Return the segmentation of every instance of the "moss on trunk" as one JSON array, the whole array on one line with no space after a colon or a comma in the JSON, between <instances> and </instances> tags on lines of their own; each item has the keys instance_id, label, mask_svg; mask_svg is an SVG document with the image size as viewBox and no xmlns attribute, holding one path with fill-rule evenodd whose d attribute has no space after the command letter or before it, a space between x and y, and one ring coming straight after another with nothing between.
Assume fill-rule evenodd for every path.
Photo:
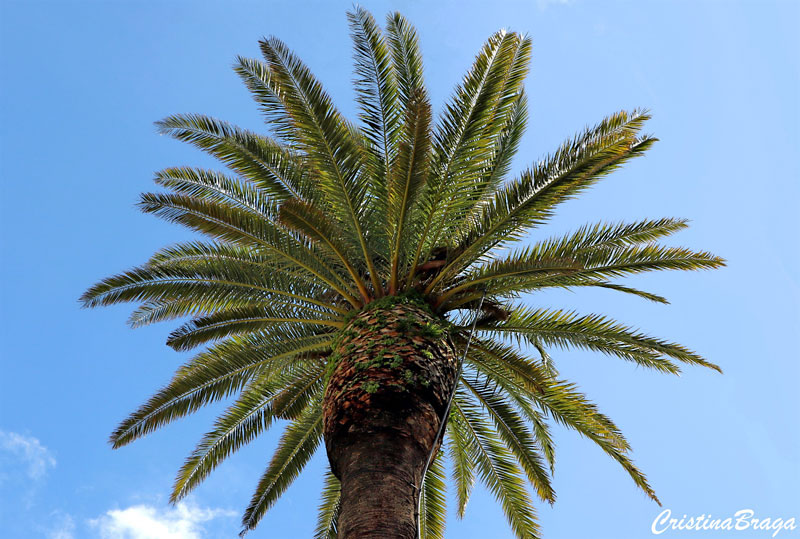
<instances>
[{"instance_id":1,"label":"moss on trunk","mask_svg":"<svg viewBox=\"0 0 800 539\"><path fill-rule=\"evenodd\" d=\"M431 448L438 442L435 438L457 371L456 353L447 333L447 323L430 312L428 308L405 297L370 305L353 317L340 335L332 357L323 407L325 443L332 471L341 480L342 494L338 524L339 538L382 537L415 537L414 509L416 502L416 486L421 483L422 470Z\"/></svg>"}]
</instances>

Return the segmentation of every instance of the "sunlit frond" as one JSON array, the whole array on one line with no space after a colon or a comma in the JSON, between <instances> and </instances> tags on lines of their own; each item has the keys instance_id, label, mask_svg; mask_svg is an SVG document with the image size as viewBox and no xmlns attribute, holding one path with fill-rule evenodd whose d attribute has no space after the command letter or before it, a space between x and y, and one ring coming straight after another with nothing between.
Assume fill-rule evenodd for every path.
<instances>
[{"instance_id":1,"label":"sunlit frond","mask_svg":"<svg viewBox=\"0 0 800 539\"><path fill-rule=\"evenodd\" d=\"M276 451L265 472L259 481L250 503L245 511L242 521L243 530L239 535L244 536L247 531L254 529L266 512L291 484L314 454L322 438L322 414L320 400L310 406L295 420L287 428L280 440Z\"/></svg>"},{"instance_id":2,"label":"sunlit frond","mask_svg":"<svg viewBox=\"0 0 800 539\"><path fill-rule=\"evenodd\" d=\"M422 490L420 494L421 498L420 505L420 537L424 539L444 539L444 534L446 522L446 482L444 467L444 455L440 452L433 460L425 476Z\"/></svg>"},{"instance_id":3,"label":"sunlit frond","mask_svg":"<svg viewBox=\"0 0 800 539\"><path fill-rule=\"evenodd\" d=\"M309 402L321 390L321 380L324 369L324 362L318 360L310 363L300 363L280 373L267 373L247 386L236 401L215 422L214 429L205 435L180 470L174 486L171 501L176 502L187 495L211 473L213 469L233 453L271 427L275 419L288 415L295 416L306 408ZM286 390L292 390L288 396Z\"/></svg>"},{"instance_id":4,"label":"sunlit frond","mask_svg":"<svg viewBox=\"0 0 800 539\"><path fill-rule=\"evenodd\" d=\"M314 539L336 539L338 531L337 524L341 493L341 486L339 481L329 468L326 471L320 504L318 510L318 514L317 523L314 534Z\"/></svg>"},{"instance_id":5,"label":"sunlit frond","mask_svg":"<svg viewBox=\"0 0 800 539\"><path fill-rule=\"evenodd\" d=\"M512 529L519 538L536 538L540 536L535 511L531 503L529 494L526 489L521 470L515 459L483 417L479 407L466 393L459 391L456 395L453 406L459 419L453 422L452 428L460 428L476 465L476 469L481 480L500 503Z\"/></svg>"}]
</instances>

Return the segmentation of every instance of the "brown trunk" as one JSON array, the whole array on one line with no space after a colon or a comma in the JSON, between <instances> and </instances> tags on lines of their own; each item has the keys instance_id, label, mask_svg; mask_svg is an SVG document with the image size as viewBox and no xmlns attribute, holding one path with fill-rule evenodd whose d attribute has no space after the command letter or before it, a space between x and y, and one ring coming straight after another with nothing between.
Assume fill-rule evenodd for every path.
<instances>
[{"instance_id":1,"label":"brown trunk","mask_svg":"<svg viewBox=\"0 0 800 539\"><path fill-rule=\"evenodd\" d=\"M371 308L359 314L347 325L337 346L323 405L325 443L332 471L340 479L342 491L338 521L338 537L350 539L369 537L414 538L416 534L415 517L416 495L428 454L433 446L456 374L457 364L453 346L439 320L422 307L411 302Z\"/></svg>"}]
</instances>

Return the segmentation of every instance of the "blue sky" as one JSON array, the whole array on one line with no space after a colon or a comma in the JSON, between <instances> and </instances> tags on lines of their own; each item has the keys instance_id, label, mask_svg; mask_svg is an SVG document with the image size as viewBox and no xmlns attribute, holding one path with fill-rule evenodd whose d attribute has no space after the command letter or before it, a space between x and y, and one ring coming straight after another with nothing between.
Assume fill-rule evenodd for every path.
<instances>
[{"instance_id":1,"label":"blue sky","mask_svg":"<svg viewBox=\"0 0 800 539\"><path fill-rule=\"evenodd\" d=\"M278 428L229 459L185 505L170 509L165 502L175 472L221 407L207 410L121 450L112 451L105 440L115 424L163 383L186 357L163 345L171 324L132 331L125 325L129 307L81 311L76 298L95 280L142 262L157 248L189 237L188 233L135 211L138 192L153 189L152 172L171 165L212 165L204 155L156 134L152 122L174 112L203 112L255 129L264 129L257 110L230 67L236 54L257 56L257 39L271 33L283 38L308 63L346 114L354 115L351 57L345 14L350 2L53 2L0 0L0 179L0 305L0 535L6 538L231 537L279 433ZM531 0L524 2L364 2L380 20L389 10L400 10L418 26L432 101L440 107L488 34L503 26L531 34L535 48L528 84L531 119L515 168L529 164L585 125L621 108L648 107L654 115L648 129L662 139L651 152L562 208L551 224L535 232L535 238L570 230L586 222L670 216L691 218L693 227L675 237L675 243L715 252L730 261L726 269L704 273L669 273L639 277L631 282L668 297L672 305L655 305L607 293L554 293L530 298L532 303L608 314L658 336L687 344L724 368L726 374L687 368L679 379L647 372L607 357L579 352L553 352L562 374L578 383L622 428L635 448L634 456L674 516L709 514L724 517L749 507L760 518L800 518L800 396L797 215L800 208L800 50L798 2L610 2ZM646 538L659 511L596 446L559 428L555 505L538 507L546 539ZM251 537L290 538L311 535L324 463L322 451ZM512 537L492 496L478 489L463 521L448 520L449 538ZM703 537L770 537L772 531L702 532ZM663 537L696 536L699 532L669 531ZM781 532L778 537L800 537L797 530Z\"/></svg>"}]
</instances>

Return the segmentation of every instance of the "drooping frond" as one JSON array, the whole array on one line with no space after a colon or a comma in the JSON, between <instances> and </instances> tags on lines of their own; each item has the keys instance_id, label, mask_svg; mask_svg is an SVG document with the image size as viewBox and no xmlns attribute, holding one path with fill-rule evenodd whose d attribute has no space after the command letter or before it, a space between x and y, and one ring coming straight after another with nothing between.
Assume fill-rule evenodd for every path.
<instances>
[{"instance_id":1,"label":"drooping frond","mask_svg":"<svg viewBox=\"0 0 800 539\"><path fill-rule=\"evenodd\" d=\"M552 487L549 474L539 454L540 449L537 445L533 435L523 419L508 399L490 386L491 379L484 379L468 377L462 377L461 382L480 403L492 422L501 439L523 469L530 483L536 490L541 499L552 504L555 500L555 494Z\"/></svg>"},{"instance_id":2,"label":"drooping frond","mask_svg":"<svg viewBox=\"0 0 800 539\"><path fill-rule=\"evenodd\" d=\"M534 396L539 405L556 421L575 430L593 441L622 466L638 486L652 499L660 504L652 488L645 477L635 466L627 455L630 447L617 428L609 419L598 412L595 406L591 403L581 394L576 391L573 384L559 381L547 384L543 392Z\"/></svg>"},{"instance_id":3,"label":"drooping frond","mask_svg":"<svg viewBox=\"0 0 800 539\"><path fill-rule=\"evenodd\" d=\"M635 362L639 365L670 373L676 373L680 370L666 358L673 359L685 363L705 366L720 371L719 367L706 361L695 353L680 345L647 336L633 329L608 318L598 315L588 315L580 316L573 312L555 311L544 309L531 310L521 307L514 310L507 320L478 328L503 335L519 336L532 344L534 340L549 345L563 347L576 347L602 352Z\"/></svg>"},{"instance_id":4,"label":"drooping frond","mask_svg":"<svg viewBox=\"0 0 800 539\"><path fill-rule=\"evenodd\" d=\"M540 536L535 511L531 503L520 468L510 451L505 446L483 416L478 405L463 391L457 391L453 404L455 414L451 416L450 428L462 430L461 435L466 442L474 462L479 478L500 503L512 529L519 538L536 538Z\"/></svg>"},{"instance_id":5,"label":"drooping frond","mask_svg":"<svg viewBox=\"0 0 800 539\"><path fill-rule=\"evenodd\" d=\"M311 400L319 395L325 363L318 360L314 362L299 363L280 373L267 373L247 386L236 401L215 422L214 429L204 436L178 473L171 497L173 503L183 498L205 479L217 465L270 427L275 419L289 415L295 416L303 411Z\"/></svg>"},{"instance_id":6,"label":"drooping frond","mask_svg":"<svg viewBox=\"0 0 800 539\"><path fill-rule=\"evenodd\" d=\"M446 522L446 489L443 453L440 451L431 463L424 479L420 502L420 538L425 539L444 539L444 534Z\"/></svg>"},{"instance_id":7,"label":"drooping frond","mask_svg":"<svg viewBox=\"0 0 800 539\"><path fill-rule=\"evenodd\" d=\"M447 449L449 458L452 464L452 482L456 488L456 496L457 504L456 513L459 518L463 518L475 481L475 466L463 428L458 427L459 416L456 411L451 409L446 432L448 440Z\"/></svg>"},{"instance_id":8,"label":"drooping frond","mask_svg":"<svg viewBox=\"0 0 800 539\"><path fill-rule=\"evenodd\" d=\"M318 400L305 409L303 413L287 427L279 442L278 447L264 474L259 481L250 503L245 511L242 521L243 529L239 536L243 536L250 530L254 529L261 518L291 484L314 454L322 438L322 420L321 399Z\"/></svg>"},{"instance_id":9,"label":"drooping frond","mask_svg":"<svg viewBox=\"0 0 800 539\"><path fill-rule=\"evenodd\" d=\"M552 371L545 366L534 363L529 359L518 355L513 351L495 343L485 342L477 342L471 348L466 360L469 367L474 369L485 378L484 385L502 393L513 405L530 425L537 445L552 472L555 464L555 447L549 427L541 412L535 408L530 397L530 391L538 391Z\"/></svg>"},{"instance_id":10,"label":"drooping frond","mask_svg":"<svg viewBox=\"0 0 800 539\"><path fill-rule=\"evenodd\" d=\"M328 467L325 474L324 483L318 513L317 523L314 534L314 539L336 539L338 532L337 528L341 494L341 486L339 481Z\"/></svg>"},{"instance_id":11,"label":"drooping frond","mask_svg":"<svg viewBox=\"0 0 800 539\"><path fill-rule=\"evenodd\" d=\"M232 395L240 391L257 375L265 375L270 372L280 372L308 353L327 350L330 346L330 335L318 335L292 327L290 331L273 331L268 335L258 335L226 340L199 354L177 372L170 383L160 390L135 412L120 424L111 436L113 447L121 447L153 431L162 426L197 410L204 405Z\"/></svg>"}]
</instances>

